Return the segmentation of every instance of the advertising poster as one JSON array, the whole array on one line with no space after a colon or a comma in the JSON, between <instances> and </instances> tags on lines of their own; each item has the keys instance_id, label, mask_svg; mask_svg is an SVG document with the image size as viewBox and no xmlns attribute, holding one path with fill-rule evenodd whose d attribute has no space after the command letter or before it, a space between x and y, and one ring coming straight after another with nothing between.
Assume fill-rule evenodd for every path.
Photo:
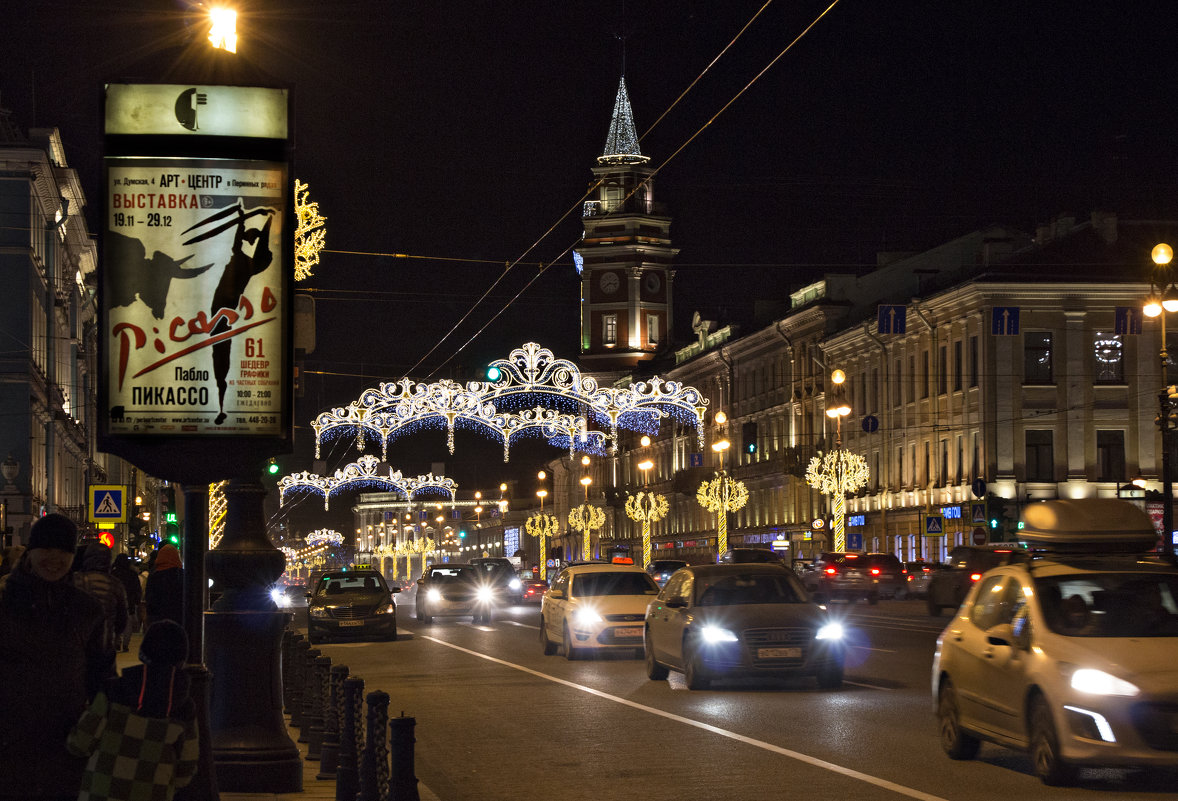
<instances>
[{"instance_id":1,"label":"advertising poster","mask_svg":"<svg viewBox=\"0 0 1178 801\"><path fill-rule=\"evenodd\" d=\"M217 159L107 157L106 162L107 197L104 242L105 363L110 435L184 435L281 436L285 339L282 265L287 261L287 175L284 163Z\"/></svg>"}]
</instances>

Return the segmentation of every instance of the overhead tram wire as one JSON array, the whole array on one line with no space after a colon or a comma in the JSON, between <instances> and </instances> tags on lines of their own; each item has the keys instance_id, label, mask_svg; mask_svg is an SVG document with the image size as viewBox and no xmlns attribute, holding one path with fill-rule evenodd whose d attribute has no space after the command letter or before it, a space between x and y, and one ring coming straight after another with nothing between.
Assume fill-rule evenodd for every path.
<instances>
[{"instance_id":1,"label":"overhead tram wire","mask_svg":"<svg viewBox=\"0 0 1178 801\"><path fill-rule=\"evenodd\" d=\"M758 81L762 77L837 5L840 0L835 0L816 17L759 72L738 92L651 172L650 178L654 177L705 130L710 125ZM429 376L431 376L457 356L490 326L494 321L528 290L548 267L541 266L540 270L524 285L508 303L500 307L479 329L448 357L436 366ZM588 197L601 181L597 181L583 196L580 201L562 215L523 255L525 255L533 249L562 221ZM482 300L481 298L446 335L418 361L414 368L418 366L441 345L474 310ZM569 245L550 261L549 266L561 258L575 247L575 242ZM758 16L765 6L756 12L750 22ZM639 187L635 187L628 195L626 199L633 195ZM686 91L673 102L677 103L685 95ZM715 63L715 59L705 68L705 72ZM725 51L731 46L731 42L725 47ZM699 80L698 76L692 87ZM658 118L661 120L666 112Z\"/></svg>"}]
</instances>

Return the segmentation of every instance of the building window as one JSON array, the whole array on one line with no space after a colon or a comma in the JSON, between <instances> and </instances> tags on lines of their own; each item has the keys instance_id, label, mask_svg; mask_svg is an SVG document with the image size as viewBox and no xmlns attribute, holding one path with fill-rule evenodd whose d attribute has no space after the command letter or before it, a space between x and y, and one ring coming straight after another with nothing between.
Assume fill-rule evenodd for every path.
<instances>
[{"instance_id":1,"label":"building window","mask_svg":"<svg viewBox=\"0 0 1178 801\"><path fill-rule=\"evenodd\" d=\"M646 315L647 333L647 341L649 346L656 347L659 343L659 320L658 315L652 314Z\"/></svg>"},{"instance_id":2,"label":"building window","mask_svg":"<svg viewBox=\"0 0 1178 801\"><path fill-rule=\"evenodd\" d=\"M969 337L970 363L970 387L977 387L979 374L979 340L978 336L974 335Z\"/></svg>"},{"instance_id":3,"label":"building window","mask_svg":"<svg viewBox=\"0 0 1178 801\"><path fill-rule=\"evenodd\" d=\"M604 345L609 346L617 345L617 314L606 314L602 316L602 340Z\"/></svg>"},{"instance_id":4,"label":"building window","mask_svg":"<svg viewBox=\"0 0 1178 801\"><path fill-rule=\"evenodd\" d=\"M1035 482L1049 482L1054 481L1053 431L1049 430L1027 430L1025 434L1026 442L1026 481Z\"/></svg>"},{"instance_id":5,"label":"building window","mask_svg":"<svg viewBox=\"0 0 1178 801\"><path fill-rule=\"evenodd\" d=\"M929 394L930 380L930 358L928 350L922 352L921 390L921 398L928 398Z\"/></svg>"},{"instance_id":6,"label":"building window","mask_svg":"<svg viewBox=\"0 0 1178 801\"><path fill-rule=\"evenodd\" d=\"M1094 335L1093 353L1094 359L1094 382L1098 384L1124 384L1124 358L1122 337L1118 334L1096 331Z\"/></svg>"},{"instance_id":7,"label":"building window","mask_svg":"<svg viewBox=\"0 0 1178 801\"><path fill-rule=\"evenodd\" d=\"M909 387L908 398L909 403L915 402L916 398L917 381L916 362L916 357L915 354L908 356L908 366L909 378L908 383Z\"/></svg>"},{"instance_id":8,"label":"building window","mask_svg":"<svg viewBox=\"0 0 1178 801\"><path fill-rule=\"evenodd\" d=\"M953 368L954 372L953 391L961 391L963 387L963 354L962 341L959 340L954 342Z\"/></svg>"},{"instance_id":9,"label":"building window","mask_svg":"<svg viewBox=\"0 0 1178 801\"><path fill-rule=\"evenodd\" d=\"M1096 434L1097 448L1097 480L1108 482L1121 482L1125 480L1125 463L1124 430L1097 430Z\"/></svg>"},{"instance_id":10,"label":"building window","mask_svg":"<svg viewBox=\"0 0 1178 801\"><path fill-rule=\"evenodd\" d=\"M923 456L923 472L922 476L923 482L922 486L928 486L932 484L931 463L931 444L927 439L924 443Z\"/></svg>"},{"instance_id":11,"label":"building window","mask_svg":"<svg viewBox=\"0 0 1178 801\"><path fill-rule=\"evenodd\" d=\"M902 359L897 358L894 363L893 390L893 406L898 407L902 405L903 372L902 367L903 364Z\"/></svg>"},{"instance_id":12,"label":"building window","mask_svg":"<svg viewBox=\"0 0 1178 801\"><path fill-rule=\"evenodd\" d=\"M971 479L981 478L980 467L980 454L979 433L975 431L972 435L972 454Z\"/></svg>"},{"instance_id":13,"label":"building window","mask_svg":"<svg viewBox=\"0 0 1178 801\"><path fill-rule=\"evenodd\" d=\"M945 486L949 484L949 440L941 439L940 472L937 478L938 486Z\"/></svg>"},{"instance_id":14,"label":"building window","mask_svg":"<svg viewBox=\"0 0 1178 801\"><path fill-rule=\"evenodd\" d=\"M938 387L938 394L943 395L947 393L948 389L948 351L946 346L939 347L938 368L938 375L937 379Z\"/></svg>"},{"instance_id":15,"label":"building window","mask_svg":"<svg viewBox=\"0 0 1178 801\"><path fill-rule=\"evenodd\" d=\"M1025 334L1024 347L1024 384L1048 385L1054 383L1053 379L1052 334L1048 332L1029 332Z\"/></svg>"},{"instance_id":16,"label":"building window","mask_svg":"<svg viewBox=\"0 0 1178 801\"><path fill-rule=\"evenodd\" d=\"M896 477L898 488L903 487L905 482L904 471L904 448L902 446L897 448L897 464Z\"/></svg>"}]
</instances>

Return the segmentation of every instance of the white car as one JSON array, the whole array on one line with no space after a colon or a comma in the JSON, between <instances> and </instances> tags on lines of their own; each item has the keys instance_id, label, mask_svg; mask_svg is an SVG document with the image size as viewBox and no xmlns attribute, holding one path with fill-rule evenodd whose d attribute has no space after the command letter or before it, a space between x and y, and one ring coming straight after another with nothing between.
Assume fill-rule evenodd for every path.
<instances>
[{"instance_id":1,"label":"white car","mask_svg":"<svg viewBox=\"0 0 1178 801\"><path fill-rule=\"evenodd\" d=\"M643 650L644 619L648 604L659 592L659 586L646 571L636 566L601 562L573 564L562 571L541 601L540 641L544 654L551 655L559 649L567 659L572 660L587 652L626 649L641 657Z\"/></svg>"},{"instance_id":2,"label":"white car","mask_svg":"<svg viewBox=\"0 0 1178 801\"><path fill-rule=\"evenodd\" d=\"M1136 551L1152 548L1156 538L1150 519L1133 505L1110 498L1037 502L1025 508L1026 528L1019 534L1031 544L1032 558L989 570L974 586L956 615L938 639L932 670L932 691L943 749L952 759L971 759L983 740L1028 752L1037 775L1048 785L1073 783L1081 766L1178 767L1178 568Z\"/></svg>"}]
</instances>

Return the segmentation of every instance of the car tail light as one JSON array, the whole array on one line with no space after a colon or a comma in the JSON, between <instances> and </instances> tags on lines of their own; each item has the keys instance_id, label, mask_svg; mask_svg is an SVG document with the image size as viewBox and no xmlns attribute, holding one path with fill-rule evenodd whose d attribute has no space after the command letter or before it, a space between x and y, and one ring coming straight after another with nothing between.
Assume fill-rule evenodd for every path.
<instances>
[{"instance_id":1,"label":"car tail light","mask_svg":"<svg viewBox=\"0 0 1178 801\"><path fill-rule=\"evenodd\" d=\"M833 567L827 567L824 572L828 575L834 575L837 573L837 569Z\"/></svg>"},{"instance_id":2,"label":"car tail light","mask_svg":"<svg viewBox=\"0 0 1178 801\"><path fill-rule=\"evenodd\" d=\"M972 573L970 576L970 580L975 582L980 580L983 574L979 573Z\"/></svg>"},{"instance_id":3,"label":"car tail light","mask_svg":"<svg viewBox=\"0 0 1178 801\"><path fill-rule=\"evenodd\" d=\"M924 573L929 573L931 572L931 568L927 567L923 567L922 569Z\"/></svg>"},{"instance_id":4,"label":"car tail light","mask_svg":"<svg viewBox=\"0 0 1178 801\"><path fill-rule=\"evenodd\" d=\"M871 568L870 572L871 572L872 575L879 575L880 573L880 569L878 568Z\"/></svg>"},{"instance_id":5,"label":"car tail light","mask_svg":"<svg viewBox=\"0 0 1178 801\"><path fill-rule=\"evenodd\" d=\"M911 581L910 582L914 580L914 578L911 574L907 577L907 581Z\"/></svg>"}]
</instances>

